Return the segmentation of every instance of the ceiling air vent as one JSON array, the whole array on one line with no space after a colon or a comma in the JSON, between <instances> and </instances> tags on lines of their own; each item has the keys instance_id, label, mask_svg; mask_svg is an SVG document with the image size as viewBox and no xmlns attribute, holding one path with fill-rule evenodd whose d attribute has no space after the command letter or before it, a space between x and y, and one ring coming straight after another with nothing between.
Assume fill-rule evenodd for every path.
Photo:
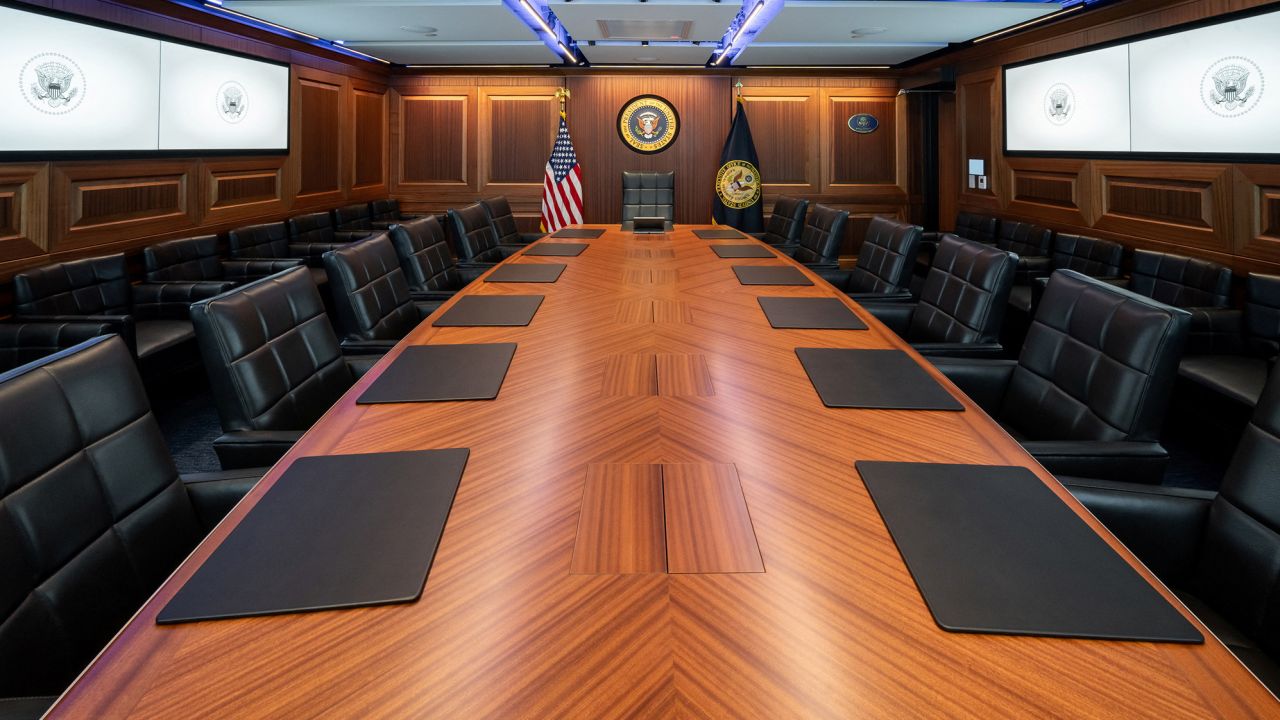
<instances>
[{"instance_id":1,"label":"ceiling air vent","mask_svg":"<svg viewBox=\"0 0 1280 720\"><path fill-rule=\"evenodd\" d=\"M606 20L597 20L603 38L613 40L660 41L687 40L694 21L681 20Z\"/></svg>"}]
</instances>

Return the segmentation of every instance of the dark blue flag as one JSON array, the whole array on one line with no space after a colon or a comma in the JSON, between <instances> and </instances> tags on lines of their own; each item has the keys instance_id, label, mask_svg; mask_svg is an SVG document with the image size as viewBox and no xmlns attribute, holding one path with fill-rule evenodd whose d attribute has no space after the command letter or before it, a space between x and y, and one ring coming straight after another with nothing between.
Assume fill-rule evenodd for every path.
<instances>
[{"instance_id":1,"label":"dark blue flag","mask_svg":"<svg viewBox=\"0 0 1280 720\"><path fill-rule=\"evenodd\" d=\"M715 196L713 202L713 218L716 223L731 226L745 232L761 232L763 228L763 208L762 183L758 160L745 110L745 104L739 99L736 113L721 156L721 165L715 177Z\"/></svg>"}]
</instances>

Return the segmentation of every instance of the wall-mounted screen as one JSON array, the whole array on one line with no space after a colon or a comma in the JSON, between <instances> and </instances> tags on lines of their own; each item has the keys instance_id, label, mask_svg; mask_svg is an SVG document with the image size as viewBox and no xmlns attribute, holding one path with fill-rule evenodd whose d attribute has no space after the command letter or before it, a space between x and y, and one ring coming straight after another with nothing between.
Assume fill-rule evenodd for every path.
<instances>
[{"instance_id":1,"label":"wall-mounted screen","mask_svg":"<svg viewBox=\"0 0 1280 720\"><path fill-rule=\"evenodd\" d=\"M1280 92L1266 81L1280 82L1280 12L1274 11L1147 37L1130 42L1012 66L1004 68L1005 150L1011 154L1141 155L1183 157L1190 155L1265 159L1280 153Z\"/></svg>"},{"instance_id":2,"label":"wall-mounted screen","mask_svg":"<svg viewBox=\"0 0 1280 720\"><path fill-rule=\"evenodd\" d=\"M0 24L5 30L6 41L0 49L0 153L71 154L172 152L280 152L288 150L289 68L282 65L195 47L46 14L0 5Z\"/></svg>"}]
</instances>

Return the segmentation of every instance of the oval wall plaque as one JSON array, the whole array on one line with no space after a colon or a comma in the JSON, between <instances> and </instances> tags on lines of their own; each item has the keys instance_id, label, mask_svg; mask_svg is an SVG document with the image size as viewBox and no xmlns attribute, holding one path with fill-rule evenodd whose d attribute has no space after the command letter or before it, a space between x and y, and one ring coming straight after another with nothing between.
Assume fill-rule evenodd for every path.
<instances>
[{"instance_id":1,"label":"oval wall plaque","mask_svg":"<svg viewBox=\"0 0 1280 720\"><path fill-rule=\"evenodd\" d=\"M663 98L655 95L640 95L627 102L620 111L617 125L620 138L633 150L640 153L651 154L660 152L674 142L679 132L679 117L674 107Z\"/></svg>"},{"instance_id":2,"label":"oval wall plaque","mask_svg":"<svg viewBox=\"0 0 1280 720\"><path fill-rule=\"evenodd\" d=\"M878 120L875 116L865 113L852 115L848 120L848 125L850 129L856 133L863 134L874 132L878 127Z\"/></svg>"}]
</instances>

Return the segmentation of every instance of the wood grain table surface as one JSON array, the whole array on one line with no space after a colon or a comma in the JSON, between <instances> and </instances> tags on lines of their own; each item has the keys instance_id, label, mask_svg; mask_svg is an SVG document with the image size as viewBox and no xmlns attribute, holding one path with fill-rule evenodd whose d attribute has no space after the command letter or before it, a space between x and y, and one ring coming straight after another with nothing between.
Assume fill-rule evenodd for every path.
<instances>
[{"instance_id":1,"label":"wood grain table surface","mask_svg":"<svg viewBox=\"0 0 1280 720\"><path fill-rule=\"evenodd\" d=\"M1278 702L1205 628L1206 644L1188 645L949 633L936 626L852 464L858 460L1012 464L1030 467L1181 609L1174 597L985 414L927 366L967 407L964 412L825 409L793 352L795 347L908 348L858 305L869 331L772 330L757 302L759 296L844 297L814 275L813 287L741 286L731 266L792 263L789 259L722 259L688 225L663 235L636 236L611 227L579 257L514 257L506 263L562 263L568 266L556 284L471 283L463 295L542 294L547 298L528 327L434 328L425 321L340 400L170 578L56 704L50 716L64 718L566 718L1277 717ZM159 627L154 616L293 460L306 455L466 447L472 453L422 596L417 603ZM499 396L491 401L356 406L355 399L395 355L411 344L516 342L519 346Z\"/></svg>"}]
</instances>

